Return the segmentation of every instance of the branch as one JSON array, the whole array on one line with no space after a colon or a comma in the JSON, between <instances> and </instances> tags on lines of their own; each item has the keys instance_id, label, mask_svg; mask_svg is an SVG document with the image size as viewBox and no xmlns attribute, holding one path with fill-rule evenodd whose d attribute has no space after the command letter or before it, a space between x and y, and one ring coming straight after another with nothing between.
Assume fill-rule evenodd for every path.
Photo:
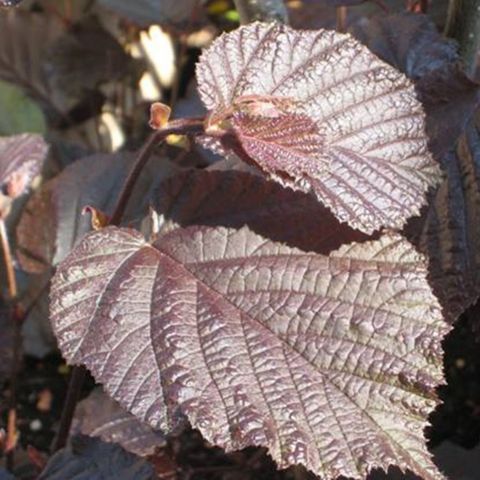
<instances>
[{"instance_id":1,"label":"branch","mask_svg":"<svg viewBox=\"0 0 480 480\"><path fill-rule=\"evenodd\" d=\"M470 77L474 78L479 69L480 53L480 0L450 0L449 9L449 20L446 27L448 35L456 38L459 43L461 56L463 60L466 72Z\"/></svg>"},{"instance_id":2,"label":"branch","mask_svg":"<svg viewBox=\"0 0 480 480\"><path fill-rule=\"evenodd\" d=\"M256 21L262 21L267 22L276 21L281 23L288 24L288 13L283 0L234 0L235 6L239 14L241 23L246 24Z\"/></svg>"},{"instance_id":3,"label":"branch","mask_svg":"<svg viewBox=\"0 0 480 480\"><path fill-rule=\"evenodd\" d=\"M170 134L179 134L181 135L201 133L204 128L204 118L187 118L171 121L165 127L154 132L143 146L124 184L110 221L108 224L118 226L120 223L137 180L155 148Z\"/></svg>"},{"instance_id":4,"label":"branch","mask_svg":"<svg viewBox=\"0 0 480 480\"><path fill-rule=\"evenodd\" d=\"M7 469L11 471L14 466L14 462L15 448L17 444L17 413L16 409L17 397L17 385L18 367L20 359L21 341L21 326L23 319L19 308L16 303L18 291L14 266L14 262L9 239L4 219L0 216L0 243L3 254L3 259L7 274L8 300L10 304L10 315L13 322L13 331L12 360L8 404L7 435L5 451L7 456Z\"/></svg>"}]
</instances>

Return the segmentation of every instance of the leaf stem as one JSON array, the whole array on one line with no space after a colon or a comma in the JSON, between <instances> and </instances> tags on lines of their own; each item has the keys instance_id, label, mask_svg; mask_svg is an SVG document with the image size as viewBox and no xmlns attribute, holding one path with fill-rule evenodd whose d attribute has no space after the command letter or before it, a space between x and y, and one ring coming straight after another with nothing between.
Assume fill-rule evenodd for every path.
<instances>
[{"instance_id":1,"label":"leaf stem","mask_svg":"<svg viewBox=\"0 0 480 480\"><path fill-rule=\"evenodd\" d=\"M192 118L190 119L182 119L171 121L163 128L153 133L149 138L140 151L138 156L123 186L109 224L117 226L120 224L129 200L139 176L154 150L169 134L178 134L182 135L191 134L197 134L203 132L204 128L204 118Z\"/></svg>"}]
</instances>

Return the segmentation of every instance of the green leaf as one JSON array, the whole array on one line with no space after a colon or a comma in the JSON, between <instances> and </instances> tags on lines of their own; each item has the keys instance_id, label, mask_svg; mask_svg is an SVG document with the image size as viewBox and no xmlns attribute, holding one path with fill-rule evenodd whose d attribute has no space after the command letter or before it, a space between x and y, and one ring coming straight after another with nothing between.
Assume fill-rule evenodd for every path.
<instances>
[{"instance_id":1,"label":"green leaf","mask_svg":"<svg viewBox=\"0 0 480 480\"><path fill-rule=\"evenodd\" d=\"M0 80L0 110L2 113L0 116L0 135L12 135L26 132L44 134L46 131L46 125L44 116L39 106L32 100L24 94L22 90L12 84Z\"/></svg>"}]
</instances>

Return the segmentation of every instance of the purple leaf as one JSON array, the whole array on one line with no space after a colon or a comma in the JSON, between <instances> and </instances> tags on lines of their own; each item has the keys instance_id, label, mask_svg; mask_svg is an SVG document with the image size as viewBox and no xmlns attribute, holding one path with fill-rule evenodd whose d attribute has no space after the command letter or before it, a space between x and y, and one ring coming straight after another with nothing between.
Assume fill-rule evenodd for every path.
<instances>
[{"instance_id":1,"label":"purple leaf","mask_svg":"<svg viewBox=\"0 0 480 480\"><path fill-rule=\"evenodd\" d=\"M43 165L48 149L48 147L41 136L32 134L23 134L7 137L0 137L0 217L4 217L8 214L11 201L25 192L35 176L39 175Z\"/></svg>"},{"instance_id":2,"label":"purple leaf","mask_svg":"<svg viewBox=\"0 0 480 480\"><path fill-rule=\"evenodd\" d=\"M359 23L351 32L381 58L402 71L415 82L416 88L427 114L427 132L431 151L439 160L451 148L458 138L469 119L472 115L479 100L478 85L467 78L460 67L460 60L455 42L447 39L439 33L428 16L409 13L376 17L366 22Z\"/></svg>"},{"instance_id":3,"label":"purple leaf","mask_svg":"<svg viewBox=\"0 0 480 480\"><path fill-rule=\"evenodd\" d=\"M446 179L435 194L430 195L429 202L421 217L412 219L408 224L405 231L408 238L430 259L430 277L436 294L440 300L449 320L453 322L480 295L480 242L478 234L478 225L480 221L480 156L479 113L472 119L480 99L478 86L467 78L458 65L459 59L455 43L442 37L428 18L422 15L402 14L372 19L365 27L356 29L355 34L377 54L403 71L414 80L427 114L427 132L429 136L431 149L439 160L446 174Z\"/></svg>"},{"instance_id":4,"label":"purple leaf","mask_svg":"<svg viewBox=\"0 0 480 480\"><path fill-rule=\"evenodd\" d=\"M470 122L458 142L456 149L445 156L444 167L447 172L447 178L432 198L422 217L414 219L407 225L405 232L407 236L429 259L429 272L432 283L450 321L454 321L467 307L474 303L480 294L480 238L479 234L480 216L480 109Z\"/></svg>"},{"instance_id":5,"label":"purple leaf","mask_svg":"<svg viewBox=\"0 0 480 480\"><path fill-rule=\"evenodd\" d=\"M31 197L24 210L17 228L17 241L19 248L19 257L22 267L29 272L40 273L62 260L76 243L91 229L91 215L82 215L82 211L85 206L90 205L107 214L112 214L118 194L135 158L134 154L126 153L116 154L98 154L78 160L69 166L59 175L45 184ZM152 159L144 170L136 186L127 209L125 220L126 224L138 226L147 212L151 193L156 185L175 171L174 167L167 159L157 157Z\"/></svg>"},{"instance_id":6,"label":"purple leaf","mask_svg":"<svg viewBox=\"0 0 480 480\"><path fill-rule=\"evenodd\" d=\"M412 470L429 480L442 478L430 460L423 435L428 413L437 405L435 388L442 380L441 341L448 329L441 317L440 308L427 283L425 261L400 235L386 234L378 240L344 246L327 256L302 251L264 238L245 227L239 230L221 227L195 226L167 229L151 245L136 231L111 227L88 234L60 265L53 280L51 308L53 326L64 356L72 363L84 363L115 400L154 428L168 430L181 424L184 416L212 443L232 451L251 445L265 445L281 468L300 463L327 480L343 475L360 479L375 466L386 468L392 463Z\"/></svg>"},{"instance_id":7,"label":"purple leaf","mask_svg":"<svg viewBox=\"0 0 480 480\"><path fill-rule=\"evenodd\" d=\"M281 187L278 183L266 180L263 176L232 170L190 170L174 176L161 184L156 192L154 204L158 225L167 219L174 224L185 226L196 224L240 228L245 225L257 233L272 240L287 243L300 249L326 254L346 243L364 241L371 238L339 222L329 210L317 201L313 196Z\"/></svg>"},{"instance_id":8,"label":"purple leaf","mask_svg":"<svg viewBox=\"0 0 480 480\"><path fill-rule=\"evenodd\" d=\"M155 431L122 408L117 402L113 400L100 389L96 389L84 400L77 405L72 428L74 432L98 438L105 442L118 444L127 451L140 456L152 455L156 448L165 446L165 437L159 433Z\"/></svg>"},{"instance_id":9,"label":"purple leaf","mask_svg":"<svg viewBox=\"0 0 480 480\"><path fill-rule=\"evenodd\" d=\"M400 228L408 217L419 213L427 188L439 182L440 173L427 148L424 114L411 82L402 74L383 62L350 36L328 31L296 31L284 26L255 23L219 37L203 54L197 68L200 95L210 113L207 125L209 135L223 140L234 137L249 157L269 176L295 189L313 192L341 220L367 233L383 227ZM309 117L308 141L301 153L291 151L300 127L295 127L295 120L305 123ZM267 129L271 129L268 146L264 145ZM282 121L289 126L282 132L278 127ZM252 138L253 130L260 132L258 138ZM280 143L288 148L277 148ZM250 116L256 117L253 125Z\"/></svg>"},{"instance_id":10,"label":"purple leaf","mask_svg":"<svg viewBox=\"0 0 480 480\"><path fill-rule=\"evenodd\" d=\"M101 442L100 440L82 436L71 438L71 446L61 450L51 457L44 471L38 476L38 480L64 480L68 479L83 480L156 480L153 468L149 463L125 451L118 446Z\"/></svg>"}]
</instances>

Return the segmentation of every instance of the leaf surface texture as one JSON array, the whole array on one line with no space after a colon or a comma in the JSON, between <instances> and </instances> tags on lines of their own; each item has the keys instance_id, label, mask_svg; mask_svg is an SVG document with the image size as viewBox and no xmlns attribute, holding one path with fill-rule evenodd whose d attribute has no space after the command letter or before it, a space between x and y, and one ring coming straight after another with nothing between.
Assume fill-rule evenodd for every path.
<instances>
[{"instance_id":1,"label":"leaf surface texture","mask_svg":"<svg viewBox=\"0 0 480 480\"><path fill-rule=\"evenodd\" d=\"M254 162L269 176L295 189L313 192L342 221L346 221L353 227L369 233L383 226L395 228L401 227L407 218L418 213L428 187L437 183L440 177L439 170L428 151L423 108L417 99L413 85L404 75L382 61L350 36L330 31L296 31L284 26L255 23L219 37L203 54L197 67L200 96L210 113L211 136L219 135L223 130L233 135ZM310 154L307 160L294 154L287 154L280 148L265 147L262 122L267 123L266 129L275 130L275 121L288 124L284 132L278 127L278 143L286 144L285 137L291 130L290 146L299 132L292 126L294 117L307 117L315 124L317 141L308 143ZM250 131L251 123L238 124L237 116L245 116L245 111L255 119L258 136L245 145L245 131ZM267 102L274 103L276 108L262 108Z\"/></svg>"},{"instance_id":2,"label":"leaf surface texture","mask_svg":"<svg viewBox=\"0 0 480 480\"><path fill-rule=\"evenodd\" d=\"M303 251L265 239L245 227L237 230L220 227L194 226L165 232L151 245L133 230L111 227L87 235L59 267L53 281L51 306L53 325L63 353L70 362L85 364L113 398L154 428L170 429L181 424L185 416L212 443L232 451L251 445L265 445L281 468L300 463L328 480L342 475L362 479L371 468L395 464L412 470L428 479L442 478L430 460L423 436L427 415L436 404L434 389L442 380L440 341L448 329L441 317L440 308L427 283L424 259L399 235L386 235L375 241L344 246L327 256Z\"/></svg>"}]
</instances>

